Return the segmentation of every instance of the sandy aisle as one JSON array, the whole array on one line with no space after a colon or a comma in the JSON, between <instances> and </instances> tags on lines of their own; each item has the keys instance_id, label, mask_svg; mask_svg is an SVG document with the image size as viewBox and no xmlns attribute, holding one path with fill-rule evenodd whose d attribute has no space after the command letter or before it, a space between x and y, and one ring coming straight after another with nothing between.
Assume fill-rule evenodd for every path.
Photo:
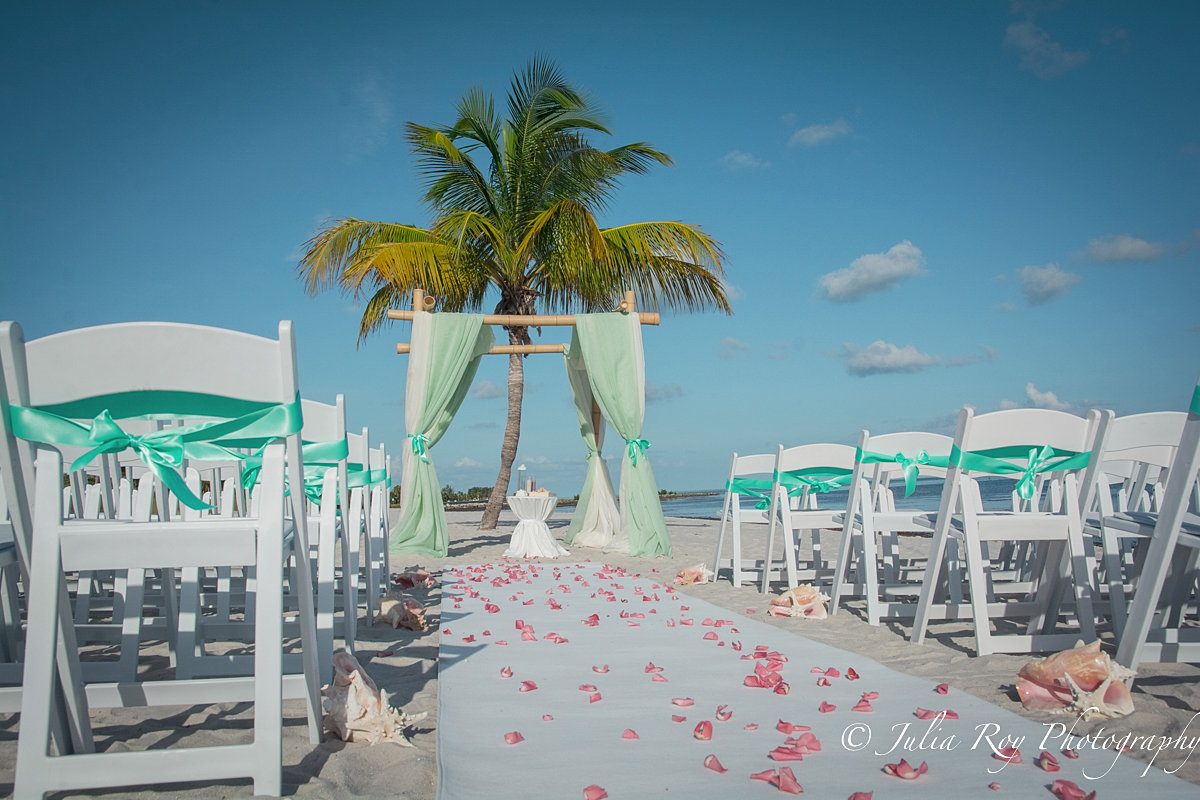
<instances>
[{"instance_id":1,"label":"sandy aisle","mask_svg":"<svg viewBox=\"0 0 1200 800\"><path fill-rule=\"evenodd\" d=\"M330 740L315 748L308 744L300 705L288 702L284 748L284 794L308 798L402 798L432 800L436 791L436 733L439 588L414 593L425 602L432 625L425 634L362 626L358 657L373 677L409 714L427 712L427 718L410 730L413 747L352 745ZM1068 720L1061 716L1023 712L1012 688L1016 671L1028 658L1008 655L974 656L969 627L952 623L937 623L923 646L908 642L908 625L892 624L873 628L863 620L861 604L853 600L835 617L822 621L768 618L765 598L753 587L734 589L726 579L717 583L681 589L740 615L753 608L755 619L875 659L907 674L949 684L1006 709L1046 724ZM1200 722L1187 726L1200 709L1200 666L1178 664L1144 665L1134 692L1136 712L1126 719L1080 723L1074 731L1081 735L1104 729L1104 735L1200 736ZM719 524L714 521L669 519L674 555L671 559L643 560L574 548L569 561L605 561L657 580L668 581L684 566L711 561ZM149 724L135 728L128 711L94 713L98 744L138 733L138 748L168 736L198 745L231 741L207 730L205 719L238 717L239 706L183 709L172 720L174 729ZM451 555L442 561L419 561L420 565L433 572L445 564L481 564L499 561L515 522L506 511L496 532L478 531L479 512L450 512ZM119 790L87 796L194 798L198 800L250 796L249 783L177 788L169 792ZM0 793L10 793L16 749L17 716L0 716ZM1178 769L1177 775L1200 786L1200 756L1184 761L1187 751L1159 754L1153 768ZM558 512L549 523L560 536L569 516ZM1136 747L1128 754L1146 762L1154 753ZM409 565L399 558L393 561L393 570ZM377 654L393 649L391 656L377 658Z\"/></svg>"}]
</instances>

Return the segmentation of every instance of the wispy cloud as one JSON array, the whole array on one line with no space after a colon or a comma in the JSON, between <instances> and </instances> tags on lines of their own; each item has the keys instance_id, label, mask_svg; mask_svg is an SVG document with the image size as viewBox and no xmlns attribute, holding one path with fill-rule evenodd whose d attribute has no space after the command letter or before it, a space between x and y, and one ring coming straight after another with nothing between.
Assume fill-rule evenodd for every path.
<instances>
[{"instance_id":1,"label":"wispy cloud","mask_svg":"<svg viewBox=\"0 0 1200 800\"><path fill-rule=\"evenodd\" d=\"M900 347L882 340L877 340L864 348L852 343L843 343L843 355L845 359L847 372L851 375L861 377L869 375L887 373L913 373L920 372L938 363L938 358L929 354L920 352L912 344Z\"/></svg>"},{"instance_id":2,"label":"wispy cloud","mask_svg":"<svg viewBox=\"0 0 1200 800\"><path fill-rule=\"evenodd\" d=\"M1043 267L1031 265L1017 271L1016 276L1028 304L1032 306L1044 304L1062 295L1082 280L1082 276L1061 269L1055 264L1049 264Z\"/></svg>"},{"instance_id":3,"label":"wispy cloud","mask_svg":"<svg viewBox=\"0 0 1200 800\"><path fill-rule=\"evenodd\" d=\"M750 350L750 346L746 343L733 337L725 337L720 343L718 350L718 358L725 360L731 360L748 354Z\"/></svg>"},{"instance_id":4,"label":"wispy cloud","mask_svg":"<svg viewBox=\"0 0 1200 800\"><path fill-rule=\"evenodd\" d=\"M733 171L750 170L760 170L770 167L770 162L760 159L753 155L739 150L731 150L724 155L721 159L721 163L725 168Z\"/></svg>"},{"instance_id":5,"label":"wispy cloud","mask_svg":"<svg viewBox=\"0 0 1200 800\"><path fill-rule=\"evenodd\" d=\"M464 457L457 460L454 464L454 468L483 468L483 464L469 457Z\"/></svg>"},{"instance_id":6,"label":"wispy cloud","mask_svg":"<svg viewBox=\"0 0 1200 800\"><path fill-rule=\"evenodd\" d=\"M1070 404L1060 400L1054 392L1047 391L1043 392L1038 390L1033 382L1028 382L1025 388L1025 392L1027 399L1032 406L1036 408L1059 410L1067 410L1071 408Z\"/></svg>"},{"instance_id":7,"label":"wispy cloud","mask_svg":"<svg viewBox=\"0 0 1200 800\"><path fill-rule=\"evenodd\" d=\"M789 342L769 342L767 357L772 360L786 360L790 358L792 350L792 344Z\"/></svg>"},{"instance_id":8,"label":"wispy cloud","mask_svg":"<svg viewBox=\"0 0 1200 800\"><path fill-rule=\"evenodd\" d=\"M998 303L993 307L998 311L1004 313L1009 313L1017 311L1017 306L1013 303L1006 301L1002 302Z\"/></svg>"},{"instance_id":9,"label":"wispy cloud","mask_svg":"<svg viewBox=\"0 0 1200 800\"><path fill-rule=\"evenodd\" d=\"M645 386L645 398L647 403L667 402L675 398L683 396L684 392L682 387L679 383L657 384L647 382Z\"/></svg>"},{"instance_id":10,"label":"wispy cloud","mask_svg":"<svg viewBox=\"0 0 1200 800\"><path fill-rule=\"evenodd\" d=\"M385 90L375 77L367 77L349 92L348 104L351 109L347 115L348 123L344 130L343 139L346 148L345 157L352 162L373 154L386 140L394 115L391 103Z\"/></svg>"},{"instance_id":11,"label":"wispy cloud","mask_svg":"<svg viewBox=\"0 0 1200 800\"><path fill-rule=\"evenodd\" d=\"M969 366L981 363L991 363L995 361L997 356L996 348L986 344L980 346L980 352L968 354L963 356L948 357L943 360L946 367L958 367Z\"/></svg>"},{"instance_id":12,"label":"wispy cloud","mask_svg":"<svg viewBox=\"0 0 1200 800\"><path fill-rule=\"evenodd\" d=\"M1128 235L1110 235L1089 241L1085 256L1093 262L1134 262L1153 261L1162 256L1166 249L1164 245L1150 242Z\"/></svg>"},{"instance_id":13,"label":"wispy cloud","mask_svg":"<svg viewBox=\"0 0 1200 800\"><path fill-rule=\"evenodd\" d=\"M848 135L851 131L850 124L843 119L840 119L831 123L815 124L796 130L789 139L789 146L796 147L812 147L842 136Z\"/></svg>"},{"instance_id":14,"label":"wispy cloud","mask_svg":"<svg viewBox=\"0 0 1200 800\"><path fill-rule=\"evenodd\" d=\"M905 239L891 248L885 253L863 255L853 261L849 267L825 274L819 280L819 287L829 299L836 302L847 302L857 300L869 293L894 289L902 279L924 273L924 258L921 250Z\"/></svg>"},{"instance_id":15,"label":"wispy cloud","mask_svg":"<svg viewBox=\"0 0 1200 800\"><path fill-rule=\"evenodd\" d=\"M1017 50L1020 55L1020 68L1031 72L1044 79L1048 79L1060 76L1071 70L1081 66L1089 60L1089 54L1085 51L1069 51L1050 37L1048 33L1030 20L1009 24L1004 41L1004 46Z\"/></svg>"},{"instance_id":16,"label":"wispy cloud","mask_svg":"<svg viewBox=\"0 0 1200 800\"><path fill-rule=\"evenodd\" d=\"M474 383L471 394L474 399L494 399L502 396L502 392L499 386L495 383L487 379L479 379Z\"/></svg>"}]
</instances>

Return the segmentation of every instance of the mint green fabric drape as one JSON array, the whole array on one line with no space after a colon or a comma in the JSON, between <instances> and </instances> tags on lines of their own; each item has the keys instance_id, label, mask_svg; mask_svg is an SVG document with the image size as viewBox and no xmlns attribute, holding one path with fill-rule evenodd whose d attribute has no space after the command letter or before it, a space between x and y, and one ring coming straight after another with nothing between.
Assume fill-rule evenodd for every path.
<instances>
[{"instance_id":1,"label":"mint green fabric drape","mask_svg":"<svg viewBox=\"0 0 1200 800\"><path fill-rule=\"evenodd\" d=\"M611 543L620 526L620 516L608 468L601 452L604 438L604 424L594 430L592 414L593 396L586 367L579 348L571 348L565 353L564 361L580 426L580 433L587 451L587 470L576 508L564 537L565 543L588 547L605 548Z\"/></svg>"},{"instance_id":2,"label":"mint green fabric drape","mask_svg":"<svg viewBox=\"0 0 1200 800\"><path fill-rule=\"evenodd\" d=\"M435 468L429 453L447 430L470 386L482 355L493 345L494 338L491 328L482 324L482 316L441 312L436 314L419 311L414 316L405 397L405 421L410 443L402 449L402 484L401 515L389 537L390 553L411 553L443 558L448 552L448 537L444 508Z\"/></svg>"},{"instance_id":3,"label":"mint green fabric drape","mask_svg":"<svg viewBox=\"0 0 1200 800\"><path fill-rule=\"evenodd\" d=\"M644 415L644 367L640 322L634 314L614 313L577 315L569 352L579 355L587 366L589 385L604 416L625 442L620 484L621 531L609 549L623 548L627 541L629 554L640 557L671 556L672 549L648 454L650 442L641 438Z\"/></svg>"}]
</instances>

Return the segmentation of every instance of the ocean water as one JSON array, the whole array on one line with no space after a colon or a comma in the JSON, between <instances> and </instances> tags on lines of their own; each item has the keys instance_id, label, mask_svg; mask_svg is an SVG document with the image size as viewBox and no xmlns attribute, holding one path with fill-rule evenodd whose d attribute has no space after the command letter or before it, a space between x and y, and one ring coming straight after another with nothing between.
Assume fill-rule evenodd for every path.
<instances>
[{"instance_id":1,"label":"ocean water","mask_svg":"<svg viewBox=\"0 0 1200 800\"><path fill-rule=\"evenodd\" d=\"M695 490L715 492L701 496L673 498L662 501L663 514L667 516L707 519L720 519L725 492L716 490ZM936 479L924 480L919 477L912 496L903 497L903 486L897 483L896 504L897 509L921 509L937 511L943 481ZM985 478L980 480L981 496L985 510L1001 510L1011 507L1011 493L1015 481L1004 478ZM847 490L842 489L820 496L818 502L821 507L843 509L847 501Z\"/></svg>"}]
</instances>

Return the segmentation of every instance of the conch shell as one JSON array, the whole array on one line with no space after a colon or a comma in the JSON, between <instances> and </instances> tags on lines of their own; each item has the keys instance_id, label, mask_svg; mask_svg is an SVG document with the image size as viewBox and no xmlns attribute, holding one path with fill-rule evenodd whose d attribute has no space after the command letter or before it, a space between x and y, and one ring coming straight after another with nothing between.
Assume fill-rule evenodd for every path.
<instances>
[{"instance_id":1,"label":"conch shell","mask_svg":"<svg viewBox=\"0 0 1200 800\"><path fill-rule=\"evenodd\" d=\"M675 585L706 584L713 578L713 572L707 569L706 564L700 563L680 570L674 580Z\"/></svg>"},{"instance_id":2,"label":"conch shell","mask_svg":"<svg viewBox=\"0 0 1200 800\"><path fill-rule=\"evenodd\" d=\"M431 588L436 585L436 579L428 572L418 567L410 567L402 572L392 574L390 581L400 589Z\"/></svg>"},{"instance_id":3,"label":"conch shell","mask_svg":"<svg viewBox=\"0 0 1200 800\"><path fill-rule=\"evenodd\" d=\"M1084 720L1125 716L1134 710L1132 697L1124 681L1133 677L1136 673L1112 661L1101 649L1098 640L1088 645L1079 640L1075 648L1027 663L1018 673L1019 681L1016 687L1024 708L1031 710L1056 711L1080 716Z\"/></svg>"},{"instance_id":4,"label":"conch shell","mask_svg":"<svg viewBox=\"0 0 1200 800\"><path fill-rule=\"evenodd\" d=\"M816 619L826 619L828 615L825 604L830 598L822 593L810 584L802 584L785 592L781 595L771 599L769 613L774 616L781 616L802 617Z\"/></svg>"},{"instance_id":5,"label":"conch shell","mask_svg":"<svg viewBox=\"0 0 1200 800\"><path fill-rule=\"evenodd\" d=\"M394 592L386 592L379 598L379 610L375 622L380 623L386 622L394 628L403 628L415 631L425 631L428 626L424 616L425 609L416 599L408 595Z\"/></svg>"},{"instance_id":6,"label":"conch shell","mask_svg":"<svg viewBox=\"0 0 1200 800\"><path fill-rule=\"evenodd\" d=\"M425 718L426 714L409 715L391 707L386 691L380 691L352 654L340 649L333 654L334 679L332 683L322 689L324 714L323 729L348 742L375 744L386 741L412 747L404 734L404 728Z\"/></svg>"}]
</instances>

